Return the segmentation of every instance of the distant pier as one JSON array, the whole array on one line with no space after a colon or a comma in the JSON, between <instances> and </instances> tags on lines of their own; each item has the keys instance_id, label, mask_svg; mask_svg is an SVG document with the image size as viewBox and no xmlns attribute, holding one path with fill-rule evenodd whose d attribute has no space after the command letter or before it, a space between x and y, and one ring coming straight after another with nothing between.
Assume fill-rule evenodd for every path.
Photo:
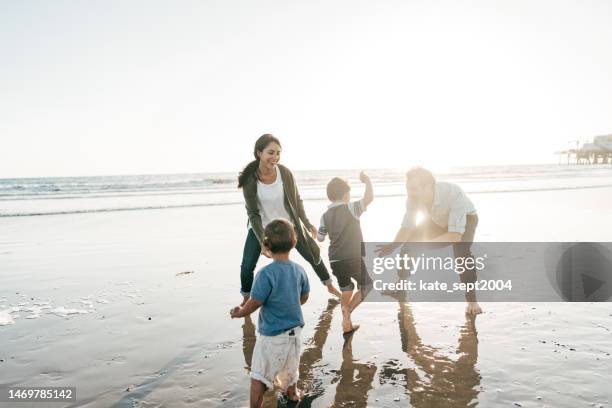
<instances>
[{"instance_id":1,"label":"distant pier","mask_svg":"<svg viewBox=\"0 0 612 408\"><path fill-rule=\"evenodd\" d=\"M612 164L612 134L607 135L597 136L593 138L593 142L583 143L581 147L578 141L574 141L576 144L576 148L556 152L559 156L561 162L565 157L568 164L572 163L581 164Z\"/></svg>"}]
</instances>

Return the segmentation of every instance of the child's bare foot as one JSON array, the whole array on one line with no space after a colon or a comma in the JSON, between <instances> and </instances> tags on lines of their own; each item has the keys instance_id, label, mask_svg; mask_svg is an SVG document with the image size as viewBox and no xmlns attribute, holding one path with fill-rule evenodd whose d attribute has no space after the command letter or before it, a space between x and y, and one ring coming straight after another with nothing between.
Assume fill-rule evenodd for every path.
<instances>
[{"instance_id":1,"label":"child's bare foot","mask_svg":"<svg viewBox=\"0 0 612 408\"><path fill-rule=\"evenodd\" d=\"M350 313L348 309L348 307L343 306L341 310L342 316L342 324L343 332L347 332L351 330L352 324L351 320L350 319Z\"/></svg>"},{"instance_id":2,"label":"child's bare foot","mask_svg":"<svg viewBox=\"0 0 612 408\"><path fill-rule=\"evenodd\" d=\"M297 388L295 384L287 388L287 392L286 392L288 399L294 402L299 402L301 399L301 394L299 390Z\"/></svg>"},{"instance_id":3,"label":"child's bare foot","mask_svg":"<svg viewBox=\"0 0 612 408\"><path fill-rule=\"evenodd\" d=\"M334 286L333 285L331 281L329 281L326 285L329 293L337 297L337 298L341 298L341 292Z\"/></svg>"},{"instance_id":4,"label":"child's bare foot","mask_svg":"<svg viewBox=\"0 0 612 408\"><path fill-rule=\"evenodd\" d=\"M481 308L477 302L468 302L467 306L466 307L466 314L473 315L481 314L482 313L482 309Z\"/></svg>"},{"instance_id":5,"label":"child's bare foot","mask_svg":"<svg viewBox=\"0 0 612 408\"><path fill-rule=\"evenodd\" d=\"M343 319L342 324L343 330L343 334L346 334L351 333L355 331L359 328L359 325L354 325L351 320L350 312L350 308L346 307L342 309L342 313Z\"/></svg>"},{"instance_id":6,"label":"child's bare foot","mask_svg":"<svg viewBox=\"0 0 612 408\"><path fill-rule=\"evenodd\" d=\"M350 332L352 330L352 326L353 326L349 319L347 319L343 318L342 324L343 332L344 333Z\"/></svg>"},{"instance_id":7,"label":"child's bare foot","mask_svg":"<svg viewBox=\"0 0 612 408\"><path fill-rule=\"evenodd\" d=\"M345 341L345 343L350 339L351 339L354 333L358 330L360 326L358 325L352 325L352 326L351 330L343 332L343 337Z\"/></svg>"}]
</instances>

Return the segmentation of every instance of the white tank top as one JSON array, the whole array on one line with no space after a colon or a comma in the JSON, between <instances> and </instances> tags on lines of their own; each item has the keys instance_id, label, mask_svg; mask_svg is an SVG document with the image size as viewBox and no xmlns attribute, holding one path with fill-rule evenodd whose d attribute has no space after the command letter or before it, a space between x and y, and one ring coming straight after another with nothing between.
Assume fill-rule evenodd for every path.
<instances>
[{"instance_id":1,"label":"white tank top","mask_svg":"<svg viewBox=\"0 0 612 408\"><path fill-rule=\"evenodd\" d=\"M258 204L263 227L265 228L269 222L277 218L283 218L291 221L290 217L284 206L284 192L282 179L277 165L275 166L276 174L276 179L274 183L270 184L265 184L258 180L257 183L257 192Z\"/></svg>"}]
</instances>

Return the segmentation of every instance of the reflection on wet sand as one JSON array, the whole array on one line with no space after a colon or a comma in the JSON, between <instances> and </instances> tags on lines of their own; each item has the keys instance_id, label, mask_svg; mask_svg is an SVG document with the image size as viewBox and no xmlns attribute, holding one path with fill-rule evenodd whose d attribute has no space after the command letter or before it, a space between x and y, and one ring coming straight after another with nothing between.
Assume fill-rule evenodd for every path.
<instances>
[{"instance_id":1,"label":"reflection on wet sand","mask_svg":"<svg viewBox=\"0 0 612 408\"><path fill-rule=\"evenodd\" d=\"M249 371L251 366L254 347L256 340L256 328L252 321L251 316L246 316L244 319L244 323L242 327L243 331L243 351L246 367Z\"/></svg>"},{"instance_id":2,"label":"reflection on wet sand","mask_svg":"<svg viewBox=\"0 0 612 408\"><path fill-rule=\"evenodd\" d=\"M305 347L300 360L300 379L298 383L298 388L303 391L304 397L300 405L302 407L306 407L310 406L310 402L323 394L325 390L322 384L323 368L319 364L322 359L323 348L326 342L331 326L334 309L339 305L339 301L335 299L329 299L327 307L321 314L313 335Z\"/></svg>"},{"instance_id":3,"label":"reflection on wet sand","mask_svg":"<svg viewBox=\"0 0 612 408\"><path fill-rule=\"evenodd\" d=\"M322 351L327 339L331 326L333 315L333 311L339 303L336 299L330 299L326 308L322 311L313 335L307 344L301 356L299 370L300 376L298 387L304 395L299 407L309 407L312 401L324 393L324 388L321 381L322 375L318 364L322 358ZM251 365L253 351L255 343L255 327L250 318L247 317L243 326L243 350L245 361L249 370ZM284 403L283 399L277 400L275 392L267 391L264 397L264 407L278 405L280 408Z\"/></svg>"},{"instance_id":4,"label":"reflection on wet sand","mask_svg":"<svg viewBox=\"0 0 612 408\"><path fill-rule=\"evenodd\" d=\"M352 348L352 342L355 335L350 335L345 340L342 353L343 357L343 361L340 370L336 372L336 377L331 383L337 382L337 384L333 407L363 407L367 406L368 394L371 389L376 371L376 366L372 363L363 363L357 362L353 359Z\"/></svg>"},{"instance_id":5,"label":"reflection on wet sand","mask_svg":"<svg viewBox=\"0 0 612 408\"><path fill-rule=\"evenodd\" d=\"M412 406L420 408L435 407L473 407L477 405L478 388L481 378L476 368L478 353L478 342L475 322L476 316L466 316L466 323L462 326L456 351L459 357L455 360L446 356L437 348L424 344L417 332L413 315L409 304L399 300L398 320L402 350L417 368L406 368L397 360L389 360L382 364L379 371L379 383L396 385L404 388ZM367 407L368 393L372 390L377 367L374 363L354 361L352 351L352 342L355 337L359 337L359 331L345 339L342 355L342 363L339 370L333 370L334 376L330 383L337 383L333 407ZM327 307L322 311L313 335L306 345L300 360L300 378L298 386L304 396L298 407L310 407L314 400L322 396L325 392L323 381L326 375L321 364L323 349L330 331L334 310L339 303L335 300L329 300ZM243 350L246 367L249 370L255 343L255 327L250 318L246 318L243 327ZM264 398L264 406L286 406L282 398L278 400L275 393L268 391Z\"/></svg>"},{"instance_id":6,"label":"reflection on wet sand","mask_svg":"<svg viewBox=\"0 0 612 408\"><path fill-rule=\"evenodd\" d=\"M467 315L465 324L461 328L457 351L459 358L455 361L442 354L439 349L423 344L417 332L413 315L408 303L399 302L398 320L401 339L402 349L412 361L416 364L417 368L400 368L397 361L389 361L384 364L380 372L381 383L388 382L403 385L413 407L472 407L477 405L478 386L481 378L476 368L478 352L478 342L475 321L476 317Z\"/></svg>"},{"instance_id":7,"label":"reflection on wet sand","mask_svg":"<svg viewBox=\"0 0 612 408\"><path fill-rule=\"evenodd\" d=\"M250 316L244 317L244 323L242 327L243 331L243 345L242 345L245 363L245 367L249 373L251 366L254 348L256 340L256 326L254 325ZM275 403L276 398L273 392L268 392L264 397L264 407L273 406ZM249 385L246 387L250 387L250 383Z\"/></svg>"}]
</instances>

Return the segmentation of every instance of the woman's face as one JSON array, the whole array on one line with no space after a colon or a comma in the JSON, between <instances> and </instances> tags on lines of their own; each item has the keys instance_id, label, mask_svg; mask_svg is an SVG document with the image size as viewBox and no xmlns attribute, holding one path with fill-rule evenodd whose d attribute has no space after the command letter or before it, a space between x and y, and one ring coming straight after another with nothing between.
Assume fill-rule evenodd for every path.
<instances>
[{"instance_id":1,"label":"woman's face","mask_svg":"<svg viewBox=\"0 0 612 408\"><path fill-rule=\"evenodd\" d=\"M272 142L265 147L262 151L258 153L260 160L260 166L268 169L273 170L275 165L279 162L280 158L281 151L281 147L276 143Z\"/></svg>"}]
</instances>

